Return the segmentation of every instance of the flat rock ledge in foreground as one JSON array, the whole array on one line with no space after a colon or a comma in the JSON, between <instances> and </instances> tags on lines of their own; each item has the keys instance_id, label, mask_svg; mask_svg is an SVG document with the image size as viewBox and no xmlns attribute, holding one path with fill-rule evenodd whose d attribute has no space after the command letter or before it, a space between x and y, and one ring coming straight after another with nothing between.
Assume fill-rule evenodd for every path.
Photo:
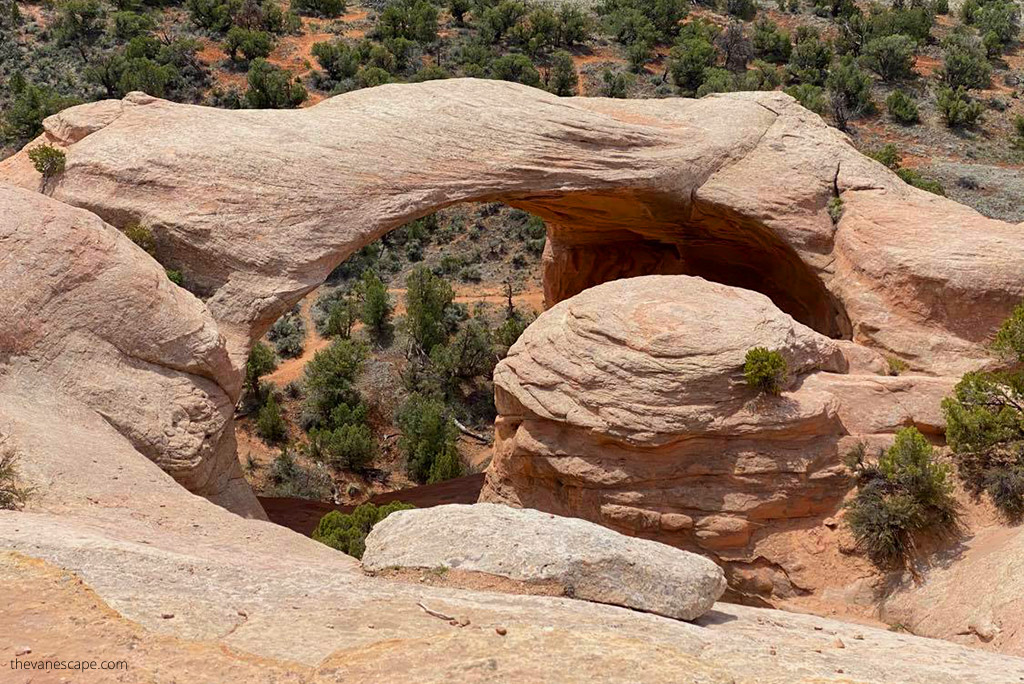
<instances>
[{"instance_id":1,"label":"flat rock ledge in foreground","mask_svg":"<svg viewBox=\"0 0 1024 684\"><path fill-rule=\"evenodd\" d=\"M582 519L562 517L530 509L515 509L497 504L454 505L395 512L376 526L367 538L363 566L372 572L392 568L445 568L496 575L520 582L559 586L566 596L601 603L616 605L684 620L693 620L705 614L724 593L726 583L722 569L707 558L655 542L629 537Z\"/></svg>"}]
</instances>

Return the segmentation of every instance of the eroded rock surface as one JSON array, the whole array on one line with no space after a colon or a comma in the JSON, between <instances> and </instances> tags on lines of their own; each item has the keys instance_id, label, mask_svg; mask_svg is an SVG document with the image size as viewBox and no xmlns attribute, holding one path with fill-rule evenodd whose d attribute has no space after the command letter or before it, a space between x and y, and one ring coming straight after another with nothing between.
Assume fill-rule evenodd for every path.
<instances>
[{"instance_id":1,"label":"eroded rock surface","mask_svg":"<svg viewBox=\"0 0 1024 684\"><path fill-rule=\"evenodd\" d=\"M236 458L233 413L240 385L212 316L198 299L169 281L162 267L118 231L90 213L28 191L0 185L0 281L0 393L26 401L42 392L83 404L125 436L139 450L192 491L209 496L242 514L262 516L262 510L243 478Z\"/></svg>"},{"instance_id":2,"label":"eroded rock surface","mask_svg":"<svg viewBox=\"0 0 1024 684\"><path fill-rule=\"evenodd\" d=\"M751 602L790 603L821 610L820 599L861 606L866 613L892 589L854 549L851 538L834 518L853 484L841 458L856 443L884 449L898 429L911 425L939 440L943 430L940 401L951 393L956 376L878 375L879 366L864 349L831 340L790 318L763 295L687 276L649 276L605 283L557 304L539 317L495 370L497 420L495 452L481 499L590 519L619 531L710 555L725 566L732 598ZM885 603L880 617L928 634L1016 650L1024 623L1012 589L999 589L983 602L972 600L970 586L989 583L1002 587L1021 559L1019 529L985 545L973 539L964 549L950 549ZM780 397L762 396L746 385L742 373L746 351L757 345L781 352L791 369ZM977 622L984 637L967 626Z\"/></svg>"},{"instance_id":3,"label":"eroded rock surface","mask_svg":"<svg viewBox=\"0 0 1024 684\"><path fill-rule=\"evenodd\" d=\"M558 586L564 595L578 599L623 606L683 620L692 620L706 613L725 591L725 578L720 568L706 558L651 541L625 536L582 519L556 516L532 510L483 503L472 505L450 505L396 512L374 527L368 536L362 562L367 570L378 571L390 568L445 568L496 575L516 581Z\"/></svg>"},{"instance_id":4,"label":"eroded rock surface","mask_svg":"<svg viewBox=\"0 0 1024 684\"><path fill-rule=\"evenodd\" d=\"M456 201L501 200L543 216L549 224L544 283L550 304L608 279L654 273L691 274L766 293L784 311L829 337L844 337L902 357L918 370L959 372L985 359L979 345L1024 293L1019 227L988 219L952 201L909 187L883 166L860 155L840 133L781 93L738 93L705 98L631 101L560 97L510 83L456 79L412 85L387 85L334 97L306 110L234 111L175 104L136 93L117 103L101 102L73 108L48 119L44 138L67 149L67 171L44 187L55 198L91 210L118 227L134 219L154 228L161 261L184 272L190 285L205 296L238 367L250 342L349 255L389 229ZM21 153L0 166L0 179L43 187ZM835 196L843 200L843 217L834 225L826 207Z\"/></svg>"}]
</instances>

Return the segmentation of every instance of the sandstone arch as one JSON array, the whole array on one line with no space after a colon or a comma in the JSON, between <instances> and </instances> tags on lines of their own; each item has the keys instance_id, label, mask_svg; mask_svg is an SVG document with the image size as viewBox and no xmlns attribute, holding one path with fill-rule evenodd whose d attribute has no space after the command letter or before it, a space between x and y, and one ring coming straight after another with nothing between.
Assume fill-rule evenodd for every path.
<instances>
[{"instance_id":1,"label":"sandstone arch","mask_svg":"<svg viewBox=\"0 0 1024 684\"><path fill-rule=\"evenodd\" d=\"M410 85L390 85L340 96L301 111L227 111L169 103L140 94L70 109L48 120L46 138L68 148L67 172L45 190L61 201L92 210L115 226L136 219L154 227L162 259L187 271L219 324L237 368L253 339L356 249L413 218L458 201L499 199L542 216L551 223L551 244L546 260L547 293L551 302L608 278L649 273L689 273L765 292L798 319L833 337L846 337L907 359L915 368L932 372L963 369L981 363L979 344L1024 292L1016 265L1024 254L1014 226L982 217L965 206L910 188L879 164L857 154L843 135L781 93L740 93L694 100L624 101L582 98L562 99L520 85L468 79ZM0 165L0 178L39 188L39 180L22 155ZM835 227L825 207L835 195L843 199L846 213ZM618 258L628 245L630 260Z\"/></svg>"}]
</instances>

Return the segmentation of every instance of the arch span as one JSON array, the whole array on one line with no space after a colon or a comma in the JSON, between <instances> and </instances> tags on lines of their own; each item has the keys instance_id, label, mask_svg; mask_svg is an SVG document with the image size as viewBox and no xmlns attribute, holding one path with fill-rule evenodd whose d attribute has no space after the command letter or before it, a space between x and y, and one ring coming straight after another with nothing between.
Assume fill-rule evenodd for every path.
<instances>
[{"instance_id":1,"label":"arch span","mask_svg":"<svg viewBox=\"0 0 1024 684\"><path fill-rule=\"evenodd\" d=\"M848 337L906 358L919 369L971 366L982 356L979 344L1024 292L1017 265L1024 254L1014 226L986 219L966 207L910 188L879 164L860 155L843 136L782 93L739 93L694 100L630 101L558 97L516 84L462 79L410 85L388 85L338 96L308 109L283 111L231 111L167 103L135 92L124 99L75 107L47 120L45 138L67 149L67 171L44 188L52 197L93 211L116 226L135 219L153 227L161 260L182 271L203 296L227 342L238 369L252 340L355 250L414 218L458 202L501 200L540 215L550 223L551 244L546 261L547 293L552 302L606 279L649 273L687 273L762 291L794 317L834 337ZM41 187L21 154L0 166L0 178ZM846 213L836 226L828 215L827 203L841 197ZM950 306L969 297L970 306Z\"/></svg>"}]
</instances>

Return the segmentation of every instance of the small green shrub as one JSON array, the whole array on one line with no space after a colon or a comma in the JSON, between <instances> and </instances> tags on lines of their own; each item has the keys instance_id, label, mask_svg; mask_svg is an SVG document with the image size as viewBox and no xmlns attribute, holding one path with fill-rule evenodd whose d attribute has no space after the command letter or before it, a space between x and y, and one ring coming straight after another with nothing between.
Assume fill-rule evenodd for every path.
<instances>
[{"instance_id":1,"label":"small green shrub","mask_svg":"<svg viewBox=\"0 0 1024 684\"><path fill-rule=\"evenodd\" d=\"M951 88L943 87L938 90L937 97L937 105L940 113L948 126L952 128L973 126L978 122L984 112L982 103L971 98L963 87Z\"/></svg>"},{"instance_id":2,"label":"small green shrub","mask_svg":"<svg viewBox=\"0 0 1024 684\"><path fill-rule=\"evenodd\" d=\"M909 369L909 364L904 360L894 356L886 356L887 373L891 376L898 376L905 372Z\"/></svg>"},{"instance_id":3,"label":"small green shrub","mask_svg":"<svg viewBox=\"0 0 1024 684\"><path fill-rule=\"evenodd\" d=\"M898 431L893 445L880 456L876 464L867 463L863 444L847 454L846 464L857 479L857 493L846 505L845 521L860 546L874 563L882 567L890 567L905 564L914 554L918 541L924 536L947 536L959 530L959 514L947 465L934 461L932 447L916 428L910 427Z\"/></svg>"},{"instance_id":4,"label":"small green shrub","mask_svg":"<svg viewBox=\"0 0 1024 684\"><path fill-rule=\"evenodd\" d=\"M260 379L265 375L275 370L277 366L276 357L270 347L261 342L256 342L253 346L248 357L245 369L244 388L249 396L255 397L259 394L260 386Z\"/></svg>"},{"instance_id":5,"label":"small green shrub","mask_svg":"<svg viewBox=\"0 0 1024 684\"><path fill-rule=\"evenodd\" d=\"M273 393L270 392L264 404L259 411L256 424L258 433L265 442L272 444L284 441L287 436L287 427L281 413L279 405Z\"/></svg>"},{"instance_id":6,"label":"small green shrub","mask_svg":"<svg viewBox=\"0 0 1024 684\"><path fill-rule=\"evenodd\" d=\"M362 318L373 336L379 340L384 339L391 329L391 319L393 308L386 286L376 274L369 269L363 273L362 288L363 305L362 310Z\"/></svg>"},{"instance_id":7,"label":"small green shrub","mask_svg":"<svg viewBox=\"0 0 1024 684\"><path fill-rule=\"evenodd\" d=\"M321 467L306 468L297 463L287 448L282 447L281 453L274 460L271 465L269 476L270 487L268 492L270 496L306 499L315 500L327 500L331 492L332 482L327 472Z\"/></svg>"},{"instance_id":8,"label":"small green shrub","mask_svg":"<svg viewBox=\"0 0 1024 684\"><path fill-rule=\"evenodd\" d=\"M21 510L33 492L32 488L20 486L18 483L17 468L18 454L11 446L0 446L0 510Z\"/></svg>"},{"instance_id":9,"label":"small green shrub","mask_svg":"<svg viewBox=\"0 0 1024 684\"><path fill-rule=\"evenodd\" d=\"M894 121L903 125L912 125L918 123L920 119L918 108L913 99L901 91L895 90L886 98L886 105L890 118Z\"/></svg>"},{"instance_id":10,"label":"small green shrub","mask_svg":"<svg viewBox=\"0 0 1024 684\"><path fill-rule=\"evenodd\" d=\"M1019 150L1024 150L1024 116L1016 115L1013 122L1014 126L1014 132L1012 140L1012 148Z\"/></svg>"},{"instance_id":11,"label":"small green shrub","mask_svg":"<svg viewBox=\"0 0 1024 684\"><path fill-rule=\"evenodd\" d=\"M414 509L413 505L396 501L379 506L369 503L359 505L350 514L344 514L338 511L330 511L320 520L312 535L313 539L356 558L360 560L365 550L365 539L375 525L395 511Z\"/></svg>"},{"instance_id":12,"label":"small green shrub","mask_svg":"<svg viewBox=\"0 0 1024 684\"><path fill-rule=\"evenodd\" d=\"M165 272L169 280L176 285L180 287L184 287L184 277L181 271L177 270L169 269L165 268Z\"/></svg>"},{"instance_id":13,"label":"small green shrub","mask_svg":"<svg viewBox=\"0 0 1024 684\"><path fill-rule=\"evenodd\" d=\"M746 354L744 366L744 375L746 382L750 387L766 394L777 395L781 393L788 369L788 365L781 353L762 347L756 347L749 350Z\"/></svg>"},{"instance_id":14,"label":"small green shrub","mask_svg":"<svg viewBox=\"0 0 1024 684\"><path fill-rule=\"evenodd\" d=\"M831 197L827 205L827 210L831 220L834 225L838 224L844 212L844 205L843 200L839 197Z\"/></svg>"},{"instance_id":15,"label":"small green shrub","mask_svg":"<svg viewBox=\"0 0 1024 684\"><path fill-rule=\"evenodd\" d=\"M923 177L920 173L913 169L907 168L899 168L896 172L901 179L908 184L918 188L941 196L945 196L945 192L943 186L937 181Z\"/></svg>"},{"instance_id":16,"label":"small green shrub","mask_svg":"<svg viewBox=\"0 0 1024 684\"><path fill-rule=\"evenodd\" d=\"M125 236L151 256L155 258L156 254L156 244L155 239L151 230L138 222L133 222L126 225L122 230Z\"/></svg>"},{"instance_id":17,"label":"small green shrub","mask_svg":"<svg viewBox=\"0 0 1024 684\"><path fill-rule=\"evenodd\" d=\"M49 144L44 144L33 148L28 152L28 156L34 167L46 180L64 172L66 164L66 156L63 151Z\"/></svg>"},{"instance_id":18,"label":"small green shrub","mask_svg":"<svg viewBox=\"0 0 1024 684\"><path fill-rule=\"evenodd\" d=\"M332 18L337 17L345 13L347 9L347 4L345 0L292 0L291 5L291 9L297 13L303 15L328 18Z\"/></svg>"},{"instance_id":19,"label":"small green shrub","mask_svg":"<svg viewBox=\"0 0 1024 684\"><path fill-rule=\"evenodd\" d=\"M1019 398L1024 395L1024 372L1020 369L1024 360L1024 304L1018 306L1001 327L995 338L994 349L1013 365L1013 370L997 372L972 372L965 374L954 390L953 396L946 398L942 405L947 427L946 434L960 476L971 493L977 495L987 492L995 505L1009 520L1018 521L1024 514L1024 404Z\"/></svg>"},{"instance_id":20,"label":"small green shrub","mask_svg":"<svg viewBox=\"0 0 1024 684\"><path fill-rule=\"evenodd\" d=\"M412 394L399 410L395 420L403 433L399 443L407 461L407 466L410 478L417 482L438 481L431 478L441 473L442 467L435 467L435 462L439 460L451 462L453 452L457 460L456 448L458 432L448 409L440 399L419 394ZM457 469L457 474L461 474L461 462L459 468L454 469L447 465L443 468L445 475Z\"/></svg>"}]
</instances>

